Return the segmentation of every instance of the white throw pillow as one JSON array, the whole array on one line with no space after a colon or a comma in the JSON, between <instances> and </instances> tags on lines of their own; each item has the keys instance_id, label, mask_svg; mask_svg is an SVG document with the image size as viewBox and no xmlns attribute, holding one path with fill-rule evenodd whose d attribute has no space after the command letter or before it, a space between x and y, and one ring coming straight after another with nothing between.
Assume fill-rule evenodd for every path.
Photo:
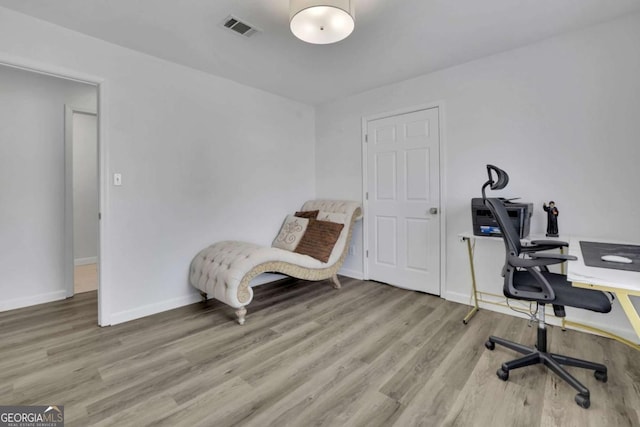
<instances>
[{"instance_id":1,"label":"white throw pillow","mask_svg":"<svg viewBox=\"0 0 640 427\"><path fill-rule=\"evenodd\" d=\"M290 251L294 251L299 243L307 228L309 221L309 219L297 217L293 215L288 215L285 220L281 228L279 233L272 243L272 247L274 247Z\"/></svg>"},{"instance_id":2,"label":"white throw pillow","mask_svg":"<svg viewBox=\"0 0 640 427\"><path fill-rule=\"evenodd\" d=\"M341 224L345 224L346 220L346 214L342 213L329 212L325 211L319 211L318 215L316 219L319 220L332 222Z\"/></svg>"}]
</instances>

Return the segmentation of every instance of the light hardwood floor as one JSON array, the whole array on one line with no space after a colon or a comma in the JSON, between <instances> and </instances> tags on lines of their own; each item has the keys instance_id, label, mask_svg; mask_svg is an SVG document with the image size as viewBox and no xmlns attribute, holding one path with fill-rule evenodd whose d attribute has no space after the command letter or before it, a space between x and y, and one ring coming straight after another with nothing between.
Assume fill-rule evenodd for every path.
<instances>
[{"instance_id":1,"label":"light hardwood floor","mask_svg":"<svg viewBox=\"0 0 640 427\"><path fill-rule=\"evenodd\" d=\"M481 310L466 327L461 321L468 307L430 296L371 282L342 278L343 290L333 290L328 282L314 283L290 280L258 287L244 326L236 325L232 308L211 300L112 327L96 327L96 292L76 295L73 299L0 314L0 405L64 404L67 426L113 425L194 426L440 426L640 426L640 354L614 341L574 331L549 330L551 351L604 362L609 368L609 383L598 383L590 372L569 368L592 392L592 408L583 410L574 403L574 390L539 365L512 372L508 382L501 382L494 373L501 363L516 356L506 349L486 350L483 343L492 334L526 343L534 342L535 331L525 320Z\"/></svg>"},{"instance_id":2,"label":"light hardwood floor","mask_svg":"<svg viewBox=\"0 0 640 427\"><path fill-rule=\"evenodd\" d=\"M82 293L97 290L98 280L97 264L93 263L93 264L80 265L74 267L74 294Z\"/></svg>"}]
</instances>

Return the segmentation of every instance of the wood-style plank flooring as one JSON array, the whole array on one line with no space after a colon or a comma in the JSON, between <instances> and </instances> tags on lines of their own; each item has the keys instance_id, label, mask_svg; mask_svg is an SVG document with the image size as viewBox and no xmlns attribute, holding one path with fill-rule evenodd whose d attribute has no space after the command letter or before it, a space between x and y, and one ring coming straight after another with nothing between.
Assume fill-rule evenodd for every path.
<instances>
[{"instance_id":1,"label":"wood-style plank flooring","mask_svg":"<svg viewBox=\"0 0 640 427\"><path fill-rule=\"evenodd\" d=\"M549 330L551 351L603 362L609 367L609 383L601 384L589 372L569 368L592 392L592 407L586 411L574 404L574 390L539 365L512 372L509 381L503 383L494 373L502 362L516 357L512 352L499 347L491 353L483 345L489 334L533 344L535 331L525 320L481 310L466 327L461 321L468 307L434 297L377 283L342 278L343 290L335 290L328 284L289 280L257 287L244 327L235 323L232 308L215 301L196 304L104 329L96 326L96 292L83 293L69 300L0 313L0 405L64 404L66 426L314 426L640 426L640 353L611 340L574 331Z\"/></svg>"},{"instance_id":2,"label":"wood-style plank flooring","mask_svg":"<svg viewBox=\"0 0 640 427\"><path fill-rule=\"evenodd\" d=\"M74 266L74 292L75 294L87 292L97 290L98 280L97 263L89 264Z\"/></svg>"}]
</instances>

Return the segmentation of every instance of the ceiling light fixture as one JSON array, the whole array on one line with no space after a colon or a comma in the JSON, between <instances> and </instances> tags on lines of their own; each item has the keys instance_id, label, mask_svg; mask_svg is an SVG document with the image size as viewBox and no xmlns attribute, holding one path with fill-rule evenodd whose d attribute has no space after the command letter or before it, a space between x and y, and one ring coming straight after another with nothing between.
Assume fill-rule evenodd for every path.
<instances>
[{"instance_id":1,"label":"ceiling light fixture","mask_svg":"<svg viewBox=\"0 0 640 427\"><path fill-rule=\"evenodd\" d=\"M353 32L355 26L354 15L354 0L290 0L290 27L293 34L298 38L306 42L314 44L329 44L337 42L346 38Z\"/></svg>"}]
</instances>

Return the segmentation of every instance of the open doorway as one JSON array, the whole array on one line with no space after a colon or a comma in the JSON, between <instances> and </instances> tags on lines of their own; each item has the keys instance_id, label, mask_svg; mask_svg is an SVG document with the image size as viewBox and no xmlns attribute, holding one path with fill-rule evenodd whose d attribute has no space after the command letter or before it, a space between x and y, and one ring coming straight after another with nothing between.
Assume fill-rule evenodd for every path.
<instances>
[{"instance_id":1,"label":"open doorway","mask_svg":"<svg viewBox=\"0 0 640 427\"><path fill-rule=\"evenodd\" d=\"M90 149L93 158L89 162L95 176L89 185L93 190L94 226L98 223L97 211L100 198L98 181L99 147L96 127L98 123L98 98L99 86L95 83L87 83L76 78L53 75L44 70L18 67L0 62L0 156L0 239L2 243L0 261L0 291L3 297L0 303L0 312L62 299L73 295L74 258L73 249L73 204L73 194L68 185L74 169L69 167L68 157L74 153L66 148L67 125L66 111L70 105L78 114L95 122L93 130L84 133L92 133L95 146ZM96 270L99 258L99 233L95 228L93 257ZM95 315L99 317L99 303ZM98 283L98 274L93 282ZM109 324L100 320L99 324Z\"/></svg>"},{"instance_id":2,"label":"open doorway","mask_svg":"<svg viewBox=\"0 0 640 427\"><path fill-rule=\"evenodd\" d=\"M67 281L69 288L68 296L98 290L98 243L99 227L98 140L97 115L95 110L67 105L65 109L65 191L66 197L65 220L68 225L65 232L71 234L66 236L66 242L71 245L72 260L66 259L69 269L73 264L72 278Z\"/></svg>"}]
</instances>

